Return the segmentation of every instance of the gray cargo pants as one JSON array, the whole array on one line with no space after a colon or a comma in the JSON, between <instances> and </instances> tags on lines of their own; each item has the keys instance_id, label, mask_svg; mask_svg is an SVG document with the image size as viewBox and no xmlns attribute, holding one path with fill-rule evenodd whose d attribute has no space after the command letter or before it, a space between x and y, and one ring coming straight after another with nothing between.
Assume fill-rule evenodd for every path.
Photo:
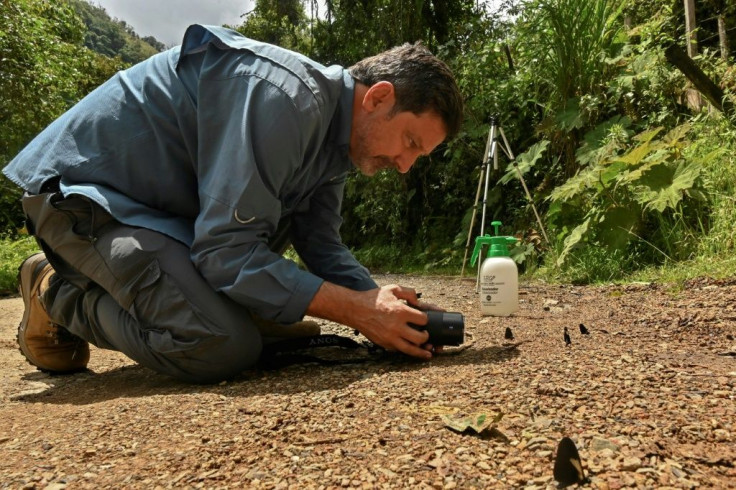
<instances>
[{"instance_id":1,"label":"gray cargo pants","mask_svg":"<svg viewBox=\"0 0 736 490\"><path fill-rule=\"evenodd\" d=\"M84 197L75 195L65 198L57 192L23 196L22 205L29 222L29 231L35 235L56 272L42 300L52 321L96 346L121 352L144 366L189 382L205 383L218 381L235 375L256 362L261 352L261 337L247 309L212 289L191 263L188 247L165 235L151 230L124 225L114 219L100 206Z\"/></svg>"}]
</instances>

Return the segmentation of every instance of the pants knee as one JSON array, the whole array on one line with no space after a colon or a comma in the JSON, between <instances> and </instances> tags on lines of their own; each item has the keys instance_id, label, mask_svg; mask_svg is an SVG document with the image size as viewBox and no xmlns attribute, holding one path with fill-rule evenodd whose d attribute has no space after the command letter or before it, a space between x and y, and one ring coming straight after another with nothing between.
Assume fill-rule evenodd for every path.
<instances>
[{"instance_id":1,"label":"pants knee","mask_svg":"<svg viewBox=\"0 0 736 490\"><path fill-rule=\"evenodd\" d=\"M214 383L235 377L243 371L254 366L258 361L261 353L262 345L260 336L254 328L252 332L237 333L208 340L201 347L188 352L183 352L170 355L169 360L174 366L173 372L167 372L184 381L201 384Z\"/></svg>"}]
</instances>

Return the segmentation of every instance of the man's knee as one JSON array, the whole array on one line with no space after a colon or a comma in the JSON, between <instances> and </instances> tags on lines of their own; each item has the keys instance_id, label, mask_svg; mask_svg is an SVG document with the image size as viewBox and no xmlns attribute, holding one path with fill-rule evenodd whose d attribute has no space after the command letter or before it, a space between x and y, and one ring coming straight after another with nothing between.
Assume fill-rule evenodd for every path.
<instances>
[{"instance_id":1,"label":"man's knee","mask_svg":"<svg viewBox=\"0 0 736 490\"><path fill-rule=\"evenodd\" d=\"M167 373L187 382L200 383L213 383L232 378L256 364L260 357L262 346L260 335L253 326L252 332L244 329L225 335L220 335L206 340L191 350L159 354L168 359L173 369Z\"/></svg>"}]
</instances>

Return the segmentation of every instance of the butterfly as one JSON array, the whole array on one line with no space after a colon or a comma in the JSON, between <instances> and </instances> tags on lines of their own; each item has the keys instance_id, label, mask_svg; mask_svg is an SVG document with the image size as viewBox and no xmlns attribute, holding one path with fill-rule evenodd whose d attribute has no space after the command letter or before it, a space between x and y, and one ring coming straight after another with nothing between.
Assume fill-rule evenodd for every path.
<instances>
[{"instance_id":1,"label":"butterfly","mask_svg":"<svg viewBox=\"0 0 736 490\"><path fill-rule=\"evenodd\" d=\"M508 327L506 327L505 334L505 339L510 340L514 340L514 336L512 330Z\"/></svg>"},{"instance_id":2,"label":"butterfly","mask_svg":"<svg viewBox=\"0 0 736 490\"><path fill-rule=\"evenodd\" d=\"M584 324L580 323L579 325L580 333L584 335L588 335L589 333L589 331Z\"/></svg>"},{"instance_id":3,"label":"butterfly","mask_svg":"<svg viewBox=\"0 0 736 490\"><path fill-rule=\"evenodd\" d=\"M577 448L574 442L568 437L564 437L559 443L556 456L553 473L555 480L559 482L559 488L564 488L576 484L588 483L588 480L585 475Z\"/></svg>"},{"instance_id":4,"label":"butterfly","mask_svg":"<svg viewBox=\"0 0 736 490\"><path fill-rule=\"evenodd\" d=\"M566 345L570 346L571 344L571 338L568 332L567 327L564 327L564 340L566 344Z\"/></svg>"}]
</instances>

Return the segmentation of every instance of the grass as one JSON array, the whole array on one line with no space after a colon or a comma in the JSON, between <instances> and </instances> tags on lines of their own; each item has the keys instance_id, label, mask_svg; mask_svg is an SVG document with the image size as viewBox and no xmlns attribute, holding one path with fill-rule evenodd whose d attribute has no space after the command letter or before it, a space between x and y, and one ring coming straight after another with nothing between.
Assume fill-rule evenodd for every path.
<instances>
[{"instance_id":1,"label":"grass","mask_svg":"<svg viewBox=\"0 0 736 490\"><path fill-rule=\"evenodd\" d=\"M690 260L675 262L668 262L663 265L645 267L637 269L630 264L623 265L616 269L616 259L605 260L600 254L574 265L570 266L561 271L554 266L554 261L546 261L545 265L529 274L523 275L525 279L540 280L549 283L600 284L642 282L650 282L668 284L678 287L689 280L702 277L717 279L736 277L736 254L732 253L710 254L705 254Z\"/></svg>"},{"instance_id":2,"label":"grass","mask_svg":"<svg viewBox=\"0 0 736 490\"><path fill-rule=\"evenodd\" d=\"M736 255L731 255L700 257L687 261L677 263L670 266L656 267L648 268L637 271L627 276L627 281L655 282L666 283L681 284L688 280L700 277L707 277L715 279L720 279L736 277Z\"/></svg>"},{"instance_id":3,"label":"grass","mask_svg":"<svg viewBox=\"0 0 736 490\"><path fill-rule=\"evenodd\" d=\"M23 238L15 240L4 238L0 240L0 296L3 296L17 293L17 276L18 268L22 261L26 258L39 250L38 246L34 239L28 236Z\"/></svg>"}]
</instances>

